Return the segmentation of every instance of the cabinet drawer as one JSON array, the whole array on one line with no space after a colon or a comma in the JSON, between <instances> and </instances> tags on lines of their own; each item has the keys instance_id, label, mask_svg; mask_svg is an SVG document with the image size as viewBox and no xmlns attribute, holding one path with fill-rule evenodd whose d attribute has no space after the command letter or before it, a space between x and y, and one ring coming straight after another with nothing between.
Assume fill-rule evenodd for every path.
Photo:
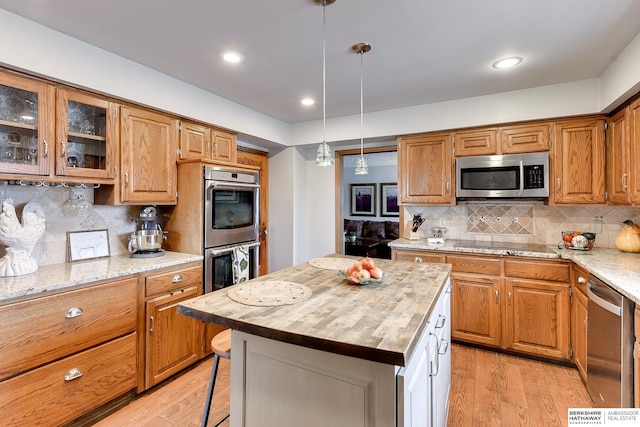
<instances>
[{"instance_id":1,"label":"cabinet drawer","mask_svg":"<svg viewBox=\"0 0 640 427\"><path fill-rule=\"evenodd\" d=\"M30 369L136 330L137 312L137 278L129 278L37 299L7 305L0 308L0 323L3 329L0 350L2 361L0 365L0 380L8 378Z\"/></svg>"},{"instance_id":2,"label":"cabinet drawer","mask_svg":"<svg viewBox=\"0 0 640 427\"><path fill-rule=\"evenodd\" d=\"M5 425L25 426L44 425L63 425L81 416L87 412L135 388L136 384L136 350L137 332L125 336L10 379L0 383L0 418ZM73 379L64 377L74 375L74 369L82 374Z\"/></svg>"},{"instance_id":3,"label":"cabinet drawer","mask_svg":"<svg viewBox=\"0 0 640 427\"><path fill-rule=\"evenodd\" d=\"M186 268L175 269L158 274L146 276L145 280L146 292L147 297L160 294L165 293L191 285L197 284L202 282L202 265L198 264L197 266Z\"/></svg>"},{"instance_id":4,"label":"cabinet drawer","mask_svg":"<svg viewBox=\"0 0 640 427\"><path fill-rule=\"evenodd\" d=\"M400 261L425 262L423 263L444 263L444 255L431 252L427 251L414 251L396 250L395 253L395 260Z\"/></svg>"},{"instance_id":5,"label":"cabinet drawer","mask_svg":"<svg viewBox=\"0 0 640 427\"><path fill-rule=\"evenodd\" d=\"M446 257L446 262L452 265L452 272L462 272L497 276L500 275L500 260L498 259L485 258L481 257L467 256L450 255Z\"/></svg>"},{"instance_id":6,"label":"cabinet drawer","mask_svg":"<svg viewBox=\"0 0 640 427\"><path fill-rule=\"evenodd\" d=\"M544 262L529 260L505 260L505 276L509 277L555 281L569 283L570 279L570 264L565 262Z\"/></svg>"}]
</instances>

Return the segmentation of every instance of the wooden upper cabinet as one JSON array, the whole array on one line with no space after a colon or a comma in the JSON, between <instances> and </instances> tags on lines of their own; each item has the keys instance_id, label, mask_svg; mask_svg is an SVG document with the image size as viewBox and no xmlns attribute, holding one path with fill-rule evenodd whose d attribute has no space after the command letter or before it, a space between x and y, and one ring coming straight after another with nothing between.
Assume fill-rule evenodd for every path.
<instances>
[{"instance_id":1,"label":"wooden upper cabinet","mask_svg":"<svg viewBox=\"0 0 640 427\"><path fill-rule=\"evenodd\" d=\"M398 137L398 175L400 203L407 204L455 204L452 148L452 135L448 133L439 133Z\"/></svg>"},{"instance_id":2,"label":"wooden upper cabinet","mask_svg":"<svg viewBox=\"0 0 640 427\"><path fill-rule=\"evenodd\" d=\"M504 127L500 127L500 146L503 154L511 154L549 151L550 147L550 142L553 124L547 123L540 123L538 124L523 125Z\"/></svg>"},{"instance_id":3,"label":"wooden upper cabinet","mask_svg":"<svg viewBox=\"0 0 640 427\"><path fill-rule=\"evenodd\" d=\"M235 163L237 158L237 143L235 134L216 129L213 133L213 140L211 158L213 160L220 160Z\"/></svg>"},{"instance_id":4,"label":"wooden upper cabinet","mask_svg":"<svg viewBox=\"0 0 640 427\"><path fill-rule=\"evenodd\" d=\"M208 151L211 144L211 128L199 124L183 121L180 126L180 149L179 151L181 159L199 159L208 158Z\"/></svg>"},{"instance_id":5,"label":"wooden upper cabinet","mask_svg":"<svg viewBox=\"0 0 640 427\"><path fill-rule=\"evenodd\" d=\"M483 155L512 154L548 151L550 147L550 142L553 124L545 122L537 123L484 128L454 132L455 157Z\"/></svg>"},{"instance_id":6,"label":"wooden upper cabinet","mask_svg":"<svg viewBox=\"0 0 640 427\"><path fill-rule=\"evenodd\" d=\"M236 135L232 133L191 122L183 121L180 128L180 149L179 151L181 159L194 159L217 160L236 163L237 149Z\"/></svg>"},{"instance_id":7,"label":"wooden upper cabinet","mask_svg":"<svg viewBox=\"0 0 640 427\"><path fill-rule=\"evenodd\" d=\"M632 167L630 167L631 199L636 205L640 203L640 97L630 104L629 109L629 128L630 150L631 163Z\"/></svg>"},{"instance_id":8,"label":"wooden upper cabinet","mask_svg":"<svg viewBox=\"0 0 640 427\"><path fill-rule=\"evenodd\" d=\"M627 107L612 116L609 122L608 133L606 140L607 172L607 190L609 197L609 202L615 204L631 204L631 192L630 185L631 181L630 160L629 108Z\"/></svg>"},{"instance_id":9,"label":"wooden upper cabinet","mask_svg":"<svg viewBox=\"0 0 640 427\"><path fill-rule=\"evenodd\" d=\"M128 204L176 204L176 199L177 175L176 157L178 141L178 119L147 110L130 107L121 107L121 175L120 180L121 202Z\"/></svg>"},{"instance_id":10,"label":"wooden upper cabinet","mask_svg":"<svg viewBox=\"0 0 640 427\"><path fill-rule=\"evenodd\" d=\"M57 88L56 101L56 128L55 163L56 175L92 178L115 178L116 174L118 134L117 117L118 105L108 100L72 91Z\"/></svg>"},{"instance_id":11,"label":"wooden upper cabinet","mask_svg":"<svg viewBox=\"0 0 640 427\"><path fill-rule=\"evenodd\" d=\"M553 147L550 183L550 204L605 204L605 148L604 144L605 124L604 118L588 118L563 120L555 123L555 135Z\"/></svg>"},{"instance_id":12,"label":"wooden upper cabinet","mask_svg":"<svg viewBox=\"0 0 640 427\"><path fill-rule=\"evenodd\" d=\"M0 105L4 105L0 110L0 140L6 141L0 151L0 173L37 175L44 176L48 175L52 172L54 155L54 105L55 89L43 83L13 75L0 73Z\"/></svg>"},{"instance_id":13,"label":"wooden upper cabinet","mask_svg":"<svg viewBox=\"0 0 640 427\"><path fill-rule=\"evenodd\" d=\"M455 132L454 136L455 154L456 157L483 155L492 155L498 153L498 141L497 137L498 133L497 128L483 128L483 129Z\"/></svg>"}]
</instances>

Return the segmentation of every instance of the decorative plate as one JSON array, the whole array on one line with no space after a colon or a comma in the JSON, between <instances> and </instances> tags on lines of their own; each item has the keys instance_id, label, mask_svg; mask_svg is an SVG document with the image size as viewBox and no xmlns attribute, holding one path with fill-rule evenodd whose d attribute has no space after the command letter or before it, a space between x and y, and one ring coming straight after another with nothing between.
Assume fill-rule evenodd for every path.
<instances>
[{"instance_id":1,"label":"decorative plate","mask_svg":"<svg viewBox=\"0 0 640 427\"><path fill-rule=\"evenodd\" d=\"M358 285L364 285L382 283L383 279L384 280L387 275L386 273L383 273L381 278L379 279L375 279L371 278L362 280L355 283L348 277L345 271L340 270L337 274L341 279L346 280L349 284Z\"/></svg>"}]
</instances>

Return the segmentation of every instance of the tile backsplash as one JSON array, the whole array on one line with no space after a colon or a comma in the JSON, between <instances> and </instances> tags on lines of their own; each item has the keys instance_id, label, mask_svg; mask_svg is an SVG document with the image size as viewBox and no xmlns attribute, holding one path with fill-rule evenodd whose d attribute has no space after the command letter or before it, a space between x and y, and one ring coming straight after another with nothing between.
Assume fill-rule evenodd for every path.
<instances>
[{"instance_id":1,"label":"tile backsplash","mask_svg":"<svg viewBox=\"0 0 640 427\"><path fill-rule=\"evenodd\" d=\"M421 214L425 220L419 231L422 237L430 237L432 228L444 225L447 229L447 238L457 240L471 240L555 245L560 243L562 231L573 230L592 231L593 222L597 220L602 222L602 231L596 235L595 246L613 248L615 239L621 230L622 222L627 219L640 223L640 208L599 206L549 206L537 201L507 201L501 202L486 201L482 202L461 202L455 206L412 206L404 207L405 221L410 220L414 214Z\"/></svg>"},{"instance_id":2,"label":"tile backsplash","mask_svg":"<svg viewBox=\"0 0 640 427\"><path fill-rule=\"evenodd\" d=\"M0 181L0 187L4 190L5 198L12 198L18 218L22 218L22 209L27 202L37 202L42 206L46 219L46 230L36 245L32 254L40 266L62 263L66 262L67 248L67 231L108 230L111 255L123 255L129 253L127 247L128 235L136 229L136 223L130 218L137 218L140 206L93 206L93 188L88 188L32 185L4 185ZM73 200L78 201L85 200L84 207L72 204ZM5 247L0 244L0 257L5 255Z\"/></svg>"}]
</instances>

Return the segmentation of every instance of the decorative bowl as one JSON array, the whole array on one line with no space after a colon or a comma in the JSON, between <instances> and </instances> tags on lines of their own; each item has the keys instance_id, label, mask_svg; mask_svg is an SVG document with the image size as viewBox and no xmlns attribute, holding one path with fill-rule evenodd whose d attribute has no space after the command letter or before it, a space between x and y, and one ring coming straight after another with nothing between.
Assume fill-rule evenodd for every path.
<instances>
[{"instance_id":1,"label":"decorative bowl","mask_svg":"<svg viewBox=\"0 0 640 427\"><path fill-rule=\"evenodd\" d=\"M381 283L386 276L386 273L383 273L381 278L377 279L370 278L358 281L359 282L353 282L351 278L350 279L347 275L345 271L338 271L337 273L340 278L347 281L349 284L358 285L363 285Z\"/></svg>"},{"instance_id":2,"label":"decorative bowl","mask_svg":"<svg viewBox=\"0 0 640 427\"><path fill-rule=\"evenodd\" d=\"M588 251L592 249L595 243L596 234L591 232L571 231L561 231L562 239L559 245L559 249L563 247L568 249L575 250Z\"/></svg>"}]
</instances>

